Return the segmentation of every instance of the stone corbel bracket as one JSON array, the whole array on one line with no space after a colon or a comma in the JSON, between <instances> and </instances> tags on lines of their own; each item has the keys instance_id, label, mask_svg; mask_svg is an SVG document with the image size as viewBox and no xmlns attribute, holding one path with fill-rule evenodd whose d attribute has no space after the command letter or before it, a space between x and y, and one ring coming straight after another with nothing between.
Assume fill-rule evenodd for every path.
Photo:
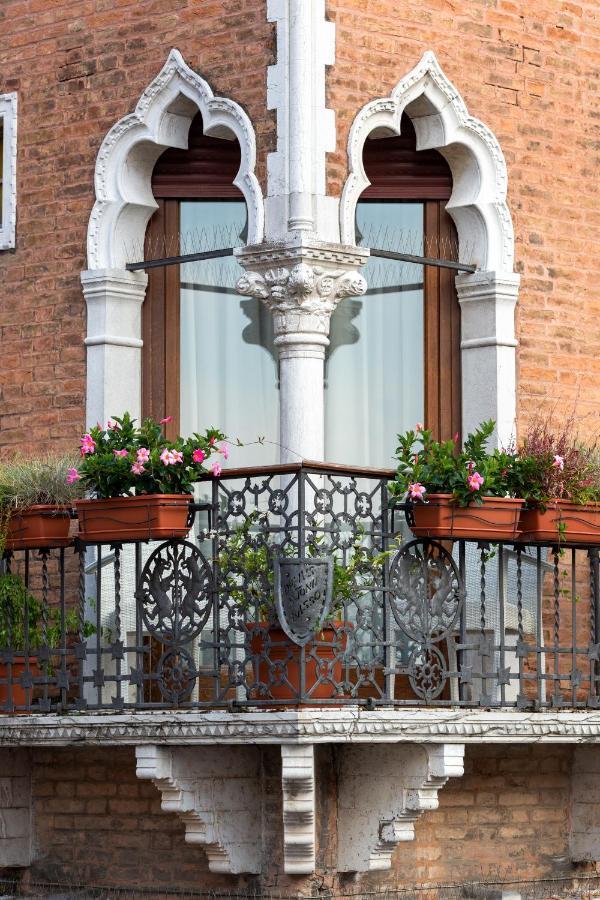
<instances>
[{"instance_id":1,"label":"stone corbel bracket","mask_svg":"<svg viewBox=\"0 0 600 900\"><path fill-rule=\"evenodd\" d=\"M201 844L207 855L210 871L228 874L260 873L262 849L259 824L261 813L261 794L259 753L255 747L218 747L198 749L150 745L136 747L137 778L152 780L162 795L161 805L163 810L176 813L185 824L187 843Z\"/></svg>"},{"instance_id":2,"label":"stone corbel bracket","mask_svg":"<svg viewBox=\"0 0 600 900\"><path fill-rule=\"evenodd\" d=\"M392 853L398 842L414 840L414 824L423 812L437 808L439 791L449 778L463 775L464 744L398 744L392 745L372 744L360 746L346 746L340 748L338 808L338 871L364 871L383 870L391 868Z\"/></svg>"}]
</instances>

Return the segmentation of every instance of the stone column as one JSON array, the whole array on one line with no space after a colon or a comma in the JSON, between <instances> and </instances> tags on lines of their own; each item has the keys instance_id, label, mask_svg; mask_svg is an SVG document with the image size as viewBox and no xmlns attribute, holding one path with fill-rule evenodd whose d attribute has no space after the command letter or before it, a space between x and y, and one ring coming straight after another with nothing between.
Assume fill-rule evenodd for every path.
<instances>
[{"instance_id":1,"label":"stone column","mask_svg":"<svg viewBox=\"0 0 600 900\"><path fill-rule=\"evenodd\" d=\"M493 418L496 423L496 444L507 446L516 436L516 345L514 317L520 279L518 274L505 274L481 271L470 275L460 275L455 279L461 311L462 424L464 437L483 420Z\"/></svg>"},{"instance_id":2,"label":"stone column","mask_svg":"<svg viewBox=\"0 0 600 900\"><path fill-rule=\"evenodd\" d=\"M128 411L138 419L141 414L141 309L147 285L147 275L142 272L130 272L124 269L87 270L80 275L87 307L87 335L85 342L87 349L87 398L86 419L88 426L106 422L109 417Z\"/></svg>"},{"instance_id":3,"label":"stone column","mask_svg":"<svg viewBox=\"0 0 600 900\"><path fill-rule=\"evenodd\" d=\"M280 368L280 437L282 462L297 461L302 458L324 460L324 363L331 316L338 302L345 297L363 295L366 289L366 281L357 269L368 259L368 250L300 239L296 242L250 246L235 252L246 272L238 282L237 289L240 294L259 298L271 311L274 318L275 343L278 349Z\"/></svg>"}]
</instances>

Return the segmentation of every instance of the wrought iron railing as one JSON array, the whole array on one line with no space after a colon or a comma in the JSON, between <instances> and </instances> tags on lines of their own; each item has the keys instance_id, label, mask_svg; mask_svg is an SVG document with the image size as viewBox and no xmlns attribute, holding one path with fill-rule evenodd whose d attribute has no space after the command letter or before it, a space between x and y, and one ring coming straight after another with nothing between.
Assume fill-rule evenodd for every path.
<instances>
[{"instance_id":1,"label":"wrought iron railing","mask_svg":"<svg viewBox=\"0 0 600 900\"><path fill-rule=\"evenodd\" d=\"M61 712L74 709L225 708L364 705L545 708L598 706L600 670L600 581L597 549L414 540L406 521L405 510L389 499L390 472L306 463L265 469L233 470L199 485L194 522L187 540L94 545L7 554L3 565L27 587L11 618L5 610L0 628L0 712Z\"/></svg>"}]
</instances>

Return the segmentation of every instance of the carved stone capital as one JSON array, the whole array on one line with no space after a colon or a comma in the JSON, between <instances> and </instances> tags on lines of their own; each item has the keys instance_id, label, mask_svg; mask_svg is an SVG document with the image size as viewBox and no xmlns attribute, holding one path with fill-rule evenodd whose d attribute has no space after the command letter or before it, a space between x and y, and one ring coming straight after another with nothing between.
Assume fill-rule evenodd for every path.
<instances>
[{"instance_id":1,"label":"carved stone capital","mask_svg":"<svg viewBox=\"0 0 600 900\"><path fill-rule=\"evenodd\" d=\"M367 283L357 269L367 260L368 252L356 247L352 249L314 242L310 244L276 244L245 248L236 254L239 262L248 269L237 283L237 291L241 294L259 299L273 312L276 341L279 345L286 342L287 336L310 333L316 336L316 343L326 344L330 318L339 301L348 296L360 296L366 292Z\"/></svg>"}]
</instances>

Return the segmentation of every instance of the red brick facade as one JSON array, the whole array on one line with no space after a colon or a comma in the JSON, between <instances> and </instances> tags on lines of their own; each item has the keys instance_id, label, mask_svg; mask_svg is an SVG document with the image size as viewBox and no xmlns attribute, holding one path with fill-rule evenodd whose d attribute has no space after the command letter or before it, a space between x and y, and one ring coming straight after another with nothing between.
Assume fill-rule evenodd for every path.
<instances>
[{"instance_id":1,"label":"red brick facade","mask_svg":"<svg viewBox=\"0 0 600 900\"><path fill-rule=\"evenodd\" d=\"M114 2L79 0L73 3L9 2L0 8L0 93L18 91L18 194L16 251L0 251L0 447L33 450L36 440L58 447L71 448L84 423L85 393L85 309L79 277L86 264L86 230L94 198L93 185L95 159L102 140L112 125L133 109L141 93L160 70L171 48L178 47L187 62L207 79L215 93L233 98L247 110L258 136L258 175L264 185L267 152L274 147L274 118L266 109L266 67L274 57L274 29L266 22L266 0L176 0L167 4L150 0L118 0Z\"/></svg>"}]
</instances>

